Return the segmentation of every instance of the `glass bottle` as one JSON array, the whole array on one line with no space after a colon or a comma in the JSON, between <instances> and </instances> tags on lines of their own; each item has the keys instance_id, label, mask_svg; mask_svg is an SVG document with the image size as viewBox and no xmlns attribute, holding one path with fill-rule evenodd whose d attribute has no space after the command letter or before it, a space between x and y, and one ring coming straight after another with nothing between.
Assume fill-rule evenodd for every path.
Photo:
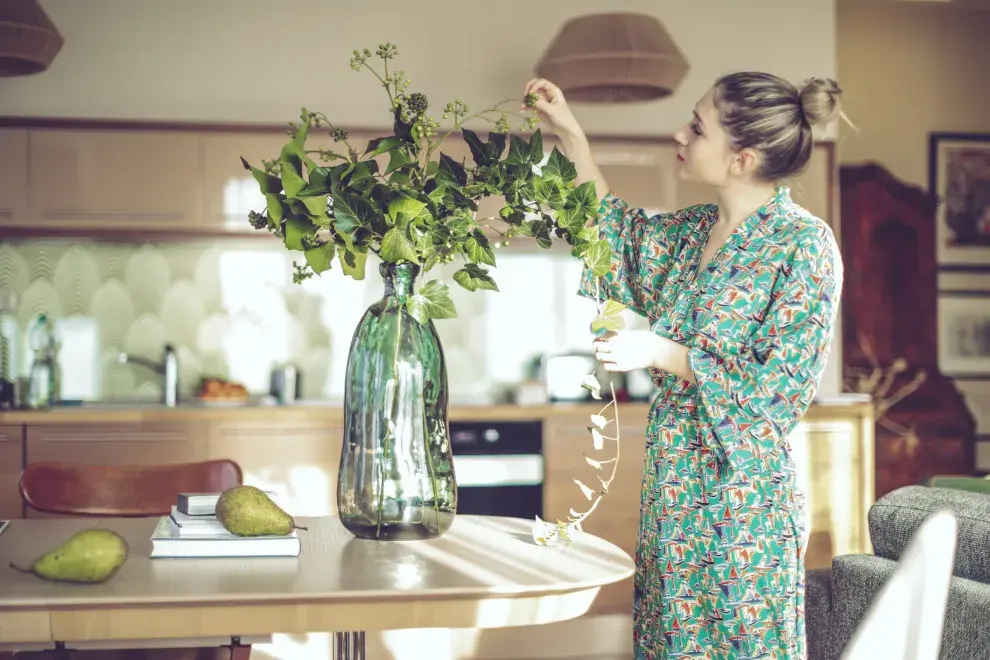
<instances>
[{"instance_id":1,"label":"glass bottle","mask_svg":"<svg viewBox=\"0 0 990 660\"><path fill-rule=\"evenodd\" d=\"M337 507L343 525L358 538L381 540L403 540L436 538L448 530L456 513L457 493L449 436L447 371L442 347L433 321L421 325L406 309L421 267L415 264L381 264L379 271L385 282L384 296L366 310L352 338L346 371L344 436L338 475Z\"/></svg>"}]
</instances>

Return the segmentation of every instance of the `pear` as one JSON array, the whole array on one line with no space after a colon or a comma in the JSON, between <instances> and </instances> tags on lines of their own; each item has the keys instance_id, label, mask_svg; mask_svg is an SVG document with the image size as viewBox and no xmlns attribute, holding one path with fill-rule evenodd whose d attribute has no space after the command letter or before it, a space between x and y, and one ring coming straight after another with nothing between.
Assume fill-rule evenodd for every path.
<instances>
[{"instance_id":1,"label":"pear","mask_svg":"<svg viewBox=\"0 0 990 660\"><path fill-rule=\"evenodd\" d=\"M238 536L282 536L290 534L294 529L307 529L296 525L294 519L277 505L264 491L253 486L243 485L233 487L223 492L217 502L215 510L217 519L225 529Z\"/></svg>"},{"instance_id":2,"label":"pear","mask_svg":"<svg viewBox=\"0 0 990 660\"><path fill-rule=\"evenodd\" d=\"M35 560L29 568L20 568L11 561L10 566L20 572L31 573L42 579L61 582L84 583L98 583L106 581L115 574L127 560L129 549L127 542L117 533L108 529L93 528L79 531L59 546L47 552Z\"/></svg>"}]
</instances>

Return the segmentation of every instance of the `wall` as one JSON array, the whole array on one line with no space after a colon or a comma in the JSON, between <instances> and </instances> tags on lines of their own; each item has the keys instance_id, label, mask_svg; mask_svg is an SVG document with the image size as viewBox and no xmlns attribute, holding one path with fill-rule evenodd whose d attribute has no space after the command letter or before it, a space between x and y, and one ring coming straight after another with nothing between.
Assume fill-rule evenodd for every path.
<instances>
[{"instance_id":1,"label":"wall","mask_svg":"<svg viewBox=\"0 0 990 660\"><path fill-rule=\"evenodd\" d=\"M985 68L990 59L990 12L954 7L952 2L908 2L901 0L838 0L836 32L839 80L843 89L846 112L859 131L846 128L838 149L841 164L873 160L881 163L897 177L928 189L928 132L937 131L990 132L990 79Z\"/></svg>"},{"instance_id":2,"label":"wall","mask_svg":"<svg viewBox=\"0 0 990 660\"><path fill-rule=\"evenodd\" d=\"M679 44L692 68L675 96L657 103L580 109L580 118L591 133L671 134L688 119L693 105L718 74L738 68L770 69L790 79L835 73L834 0L805 0L799 13L788 0L709 0L703 12L690 0L606 2L602 0L467 2L432 0L426 4L384 0L366 3L286 0L280 3L225 0L148 3L129 0L40 0L67 42L50 70L36 77L0 80L0 115L116 117L285 123L297 117L301 106L322 110L341 125L380 125L390 123L385 95L369 72L355 73L348 66L351 51L389 41L400 46L399 64L416 89L426 93L438 112L455 96L477 108L506 99L518 99L539 57L562 21L574 15L611 10L646 12L658 16ZM754 38L767 30L772 24L772 38Z\"/></svg>"},{"instance_id":3,"label":"wall","mask_svg":"<svg viewBox=\"0 0 990 660\"><path fill-rule=\"evenodd\" d=\"M845 108L860 132L847 131L839 144L839 163L877 161L903 181L929 189L928 133L935 131L990 133L990 79L985 68L990 59L990 11L971 9L954 2L927 2L840 0L837 4L838 75L845 93ZM960 379L955 381L974 415L982 442L978 443L976 463L979 470L990 472L990 380ZM968 278L962 273L942 273L938 279L943 287Z\"/></svg>"}]
</instances>

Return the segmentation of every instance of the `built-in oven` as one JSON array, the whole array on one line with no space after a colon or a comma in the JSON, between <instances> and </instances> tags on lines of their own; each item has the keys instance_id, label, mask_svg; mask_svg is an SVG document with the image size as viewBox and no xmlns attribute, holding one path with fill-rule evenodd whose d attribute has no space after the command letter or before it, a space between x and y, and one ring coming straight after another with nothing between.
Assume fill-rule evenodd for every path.
<instances>
[{"instance_id":1,"label":"built-in oven","mask_svg":"<svg viewBox=\"0 0 990 660\"><path fill-rule=\"evenodd\" d=\"M532 519L543 514L544 464L542 450L542 420L508 420L504 421L451 421L450 426L455 473L458 489L457 512L461 514L494 515Z\"/></svg>"}]
</instances>

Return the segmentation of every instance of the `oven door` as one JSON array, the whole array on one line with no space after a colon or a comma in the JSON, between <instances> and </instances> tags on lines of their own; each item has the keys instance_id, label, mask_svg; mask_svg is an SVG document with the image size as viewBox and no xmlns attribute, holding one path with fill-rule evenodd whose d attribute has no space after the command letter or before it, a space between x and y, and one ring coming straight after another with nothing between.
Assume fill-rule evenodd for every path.
<instances>
[{"instance_id":1,"label":"oven door","mask_svg":"<svg viewBox=\"0 0 990 660\"><path fill-rule=\"evenodd\" d=\"M542 453L542 421L513 421L491 422L450 422L454 467L458 488L457 513L513 517L529 519L543 515L544 463Z\"/></svg>"}]
</instances>

